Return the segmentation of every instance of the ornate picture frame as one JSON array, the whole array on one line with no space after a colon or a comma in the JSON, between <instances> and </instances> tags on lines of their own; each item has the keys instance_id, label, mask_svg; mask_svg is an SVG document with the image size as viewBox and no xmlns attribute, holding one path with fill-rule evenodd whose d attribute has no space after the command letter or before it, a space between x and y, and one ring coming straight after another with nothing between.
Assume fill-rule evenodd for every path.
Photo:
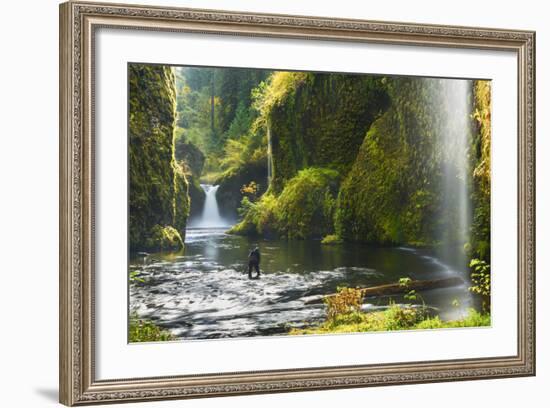
<instances>
[{"instance_id":1,"label":"ornate picture frame","mask_svg":"<svg viewBox=\"0 0 550 408\"><path fill-rule=\"evenodd\" d=\"M105 4L71 1L60 5L60 307L60 402L69 406L96 403L123 402L327 389L525 376L535 375L535 32L525 31L353 20L145 6ZM378 364L365 364L309 368L155 377L96 379L95 312L95 165L95 132L94 59L96 30L106 27L113 29L212 34L248 37L335 41L405 46L424 46L513 52L517 57L517 124L518 195L517 300L517 354L477 358Z\"/></svg>"}]
</instances>

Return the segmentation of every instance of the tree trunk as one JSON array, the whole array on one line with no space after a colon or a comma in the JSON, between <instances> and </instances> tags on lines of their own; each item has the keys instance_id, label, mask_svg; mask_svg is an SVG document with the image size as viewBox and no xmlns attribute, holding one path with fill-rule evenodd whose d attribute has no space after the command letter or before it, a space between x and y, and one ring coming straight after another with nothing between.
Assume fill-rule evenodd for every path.
<instances>
[{"instance_id":1,"label":"tree trunk","mask_svg":"<svg viewBox=\"0 0 550 408\"><path fill-rule=\"evenodd\" d=\"M411 290L429 290L439 288L453 287L463 285L464 281L458 277L447 277L449 278L444 278L429 280L418 280L412 281L407 285L401 285L398 283L387 284L365 288L357 288L361 289L364 297L384 296L401 294L409 292ZM305 301L305 304L313 304L322 303L325 297L335 296L337 294L330 294L325 296L321 295L308 297Z\"/></svg>"}]
</instances>

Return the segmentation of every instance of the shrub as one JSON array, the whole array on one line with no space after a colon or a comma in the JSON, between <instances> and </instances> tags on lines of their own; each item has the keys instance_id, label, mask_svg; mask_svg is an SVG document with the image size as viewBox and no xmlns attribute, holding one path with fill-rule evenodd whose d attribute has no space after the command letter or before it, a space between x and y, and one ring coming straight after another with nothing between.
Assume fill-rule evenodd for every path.
<instances>
[{"instance_id":1,"label":"shrub","mask_svg":"<svg viewBox=\"0 0 550 408\"><path fill-rule=\"evenodd\" d=\"M403 308L399 306L394 304L392 305L384 312L385 316L385 330L398 330L409 329L413 327L418 323L423 320L423 314L418 310L409 307Z\"/></svg>"},{"instance_id":2,"label":"shrub","mask_svg":"<svg viewBox=\"0 0 550 408\"><path fill-rule=\"evenodd\" d=\"M469 265L471 269L471 276L472 286L468 288L472 292L477 294L481 296L482 300L482 306L484 310L489 310L490 306L491 284L490 265L484 261L479 259L472 259Z\"/></svg>"},{"instance_id":3,"label":"shrub","mask_svg":"<svg viewBox=\"0 0 550 408\"><path fill-rule=\"evenodd\" d=\"M330 322L338 316L356 312L360 312L363 298L363 294L361 290L352 288L342 287L338 287L335 295L325 297L324 301L327 307L327 317Z\"/></svg>"},{"instance_id":4,"label":"shrub","mask_svg":"<svg viewBox=\"0 0 550 408\"><path fill-rule=\"evenodd\" d=\"M334 234L329 234L331 235L327 235L322 239L321 243L325 245L330 245L341 244L343 241L339 236Z\"/></svg>"},{"instance_id":5,"label":"shrub","mask_svg":"<svg viewBox=\"0 0 550 408\"><path fill-rule=\"evenodd\" d=\"M490 296L491 290L490 270L490 266L484 261L477 259L472 259L469 265L472 270L471 275L472 283L473 285L468 289L475 293L479 294L483 296Z\"/></svg>"},{"instance_id":6,"label":"shrub","mask_svg":"<svg viewBox=\"0 0 550 408\"><path fill-rule=\"evenodd\" d=\"M247 196L243 197L239 210L239 214L243 217L242 221L231 228L228 233L243 235L271 235L275 233L277 227L276 222L275 210L277 203L277 199L271 194L265 193L258 202L251 202Z\"/></svg>"},{"instance_id":7,"label":"shrub","mask_svg":"<svg viewBox=\"0 0 550 408\"><path fill-rule=\"evenodd\" d=\"M230 233L249 235L277 235L290 239L304 239L312 237L320 237L333 232L333 222L336 199L338 189L339 173L333 170L320 168L309 168L300 171L294 178L289 181L280 195L276 196L270 191L264 194L257 202L253 202L246 196L242 199L239 213L243 220L231 229Z\"/></svg>"},{"instance_id":8,"label":"shrub","mask_svg":"<svg viewBox=\"0 0 550 408\"><path fill-rule=\"evenodd\" d=\"M174 340L174 336L168 331L162 329L149 320L140 319L134 314L130 319L129 330L129 342L142 342L165 341Z\"/></svg>"}]
</instances>

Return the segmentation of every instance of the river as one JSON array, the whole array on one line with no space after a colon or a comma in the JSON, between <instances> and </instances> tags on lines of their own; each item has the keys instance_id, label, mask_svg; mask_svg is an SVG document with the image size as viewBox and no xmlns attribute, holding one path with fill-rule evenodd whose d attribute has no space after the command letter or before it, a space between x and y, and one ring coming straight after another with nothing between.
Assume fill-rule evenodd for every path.
<instances>
[{"instance_id":1,"label":"river","mask_svg":"<svg viewBox=\"0 0 550 408\"><path fill-rule=\"evenodd\" d=\"M452 260L444 261L432 250L403 247L373 247L357 244L327 246L315 241L254 240L250 238L225 234L226 227L208 228L199 227L187 229L185 253L176 254L135 254L130 257L130 271L135 271L142 282L132 281L129 288L129 310L141 317L150 319L180 339L200 339L285 334L290 327L303 327L321 322L325 317L324 304L306 305L305 300L308 296L333 293L338 286L367 286L397 282L400 277L409 277L413 279L427 279L466 275L465 268L454 267ZM421 292L426 304L436 309L442 320L461 318L474 303L465 283L463 286ZM246 267L247 255L256 244L261 249L261 279L248 279ZM364 310L384 309L391 300L397 303L405 302L400 296L365 299Z\"/></svg>"}]
</instances>

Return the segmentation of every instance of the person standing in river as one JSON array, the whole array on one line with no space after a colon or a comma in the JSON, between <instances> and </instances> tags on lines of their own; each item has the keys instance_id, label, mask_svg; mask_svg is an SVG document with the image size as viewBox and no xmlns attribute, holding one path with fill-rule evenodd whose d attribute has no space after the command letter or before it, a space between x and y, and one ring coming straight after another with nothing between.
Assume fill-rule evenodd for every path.
<instances>
[{"instance_id":1,"label":"person standing in river","mask_svg":"<svg viewBox=\"0 0 550 408\"><path fill-rule=\"evenodd\" d=\"M252 271L253 267L256 271L256 275L257 274L255 278L259 278L260 276L260 270L259 266L260 262L260 252L258 247L255 247L250 253L248 259L248 275L249 279L252 279Z\"/></svg>"}]
</instances>

